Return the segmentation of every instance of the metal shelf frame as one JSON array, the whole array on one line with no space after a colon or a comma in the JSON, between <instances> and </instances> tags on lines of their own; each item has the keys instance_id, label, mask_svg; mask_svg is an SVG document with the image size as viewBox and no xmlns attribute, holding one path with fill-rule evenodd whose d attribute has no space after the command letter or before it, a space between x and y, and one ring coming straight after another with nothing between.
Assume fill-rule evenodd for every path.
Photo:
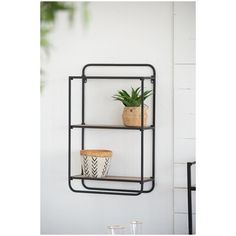
<instances>
[{"instance_id":1,"label":"metal shelf frame","mask_svg":"<svg viewBox=\"0 0 236 236\"><path fill-rule=\"evenodd\" d=\"M69 187L73 192L80 193L103 194L122 195L131 196L135 196L139 195L143 193L149 193L154 189L155 185L155 107L156 85L156 72L154 67L150 64L106 64L87 64L83 67L82 72L82 76L69 76L68 95L68 156L68 181ZM85 145L85 129L112 129L129 130L140 131L140 141L141 145L140 151L141 155L140 159L141 165L140 172L140 176L136 177L120 176L107 176L103 178L92 178L81 175L71 175L71 133L73 129L81 129L81 149L84 149ZM141 107L141 127L129 127L113 125L94 125L85 123L85 84L91 79L102 80L107 79L140 80L141 84L141 94L142 98ZM144 76L95 76L86 76L86 69L89 67L149 67L152 71L152 75L143 77ZM82 111L81 124L71 124L71 102L72 96L71 91L72 81L75 79L80 79L82 83ZM152 97L152 113L153 113L151 126L144 126L144 101L143 97L144 89L144 81L149 80L153 84L152 88L153 92ZM144 177L144 131L149 130L152 132L152 173L150 177ZM113 181L133 183L140 184L140 189L126 189L89 187L85 181L87 180L102 181ZM71 182L74 180L81 180L82 185L85 189L73 189ZM144 184L151 181L151 187L147 190L144 189Z\"/></svg>"},{"instance_id":2,"label":"metal shelf frame","mask_svg":"<svg viewBox=\"0 0 236 236\"><path fill-rule=\"evenodd\" d=\"M196 191L196 186L192 186L191 179L191 167L196 164L196 161L192 162L187 162L187 194L188 210L188 232L189 234L193 234L193 230L192 215L192 191Z\"/></svg>"}]
</instances>

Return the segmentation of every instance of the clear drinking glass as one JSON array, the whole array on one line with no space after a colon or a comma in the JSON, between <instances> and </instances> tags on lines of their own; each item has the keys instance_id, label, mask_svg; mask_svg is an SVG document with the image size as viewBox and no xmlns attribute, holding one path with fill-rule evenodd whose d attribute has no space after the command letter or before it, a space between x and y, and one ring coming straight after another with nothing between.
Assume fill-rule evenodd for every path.
<instances>
[{"instance_id":1,"label":"clear drinking glass","mask_svg":"<svg viewBox=\"0 0 236 236\"><path fill-rule=\"evenodd\" d=\"M130 226L131 234L142 234L142 223L141 221L133 220L135 221L130 222Z\"/></svg>"},{"instance_id":2,"label":"clear drinking glass","mask_svg":"<svg viewBox=\"0 0 236 236\"><path fill-rule=\"evenodd\" d=\"M119 225L110 225L112 226L108 226L109 234L113 234L111 235L118 234L125 234L125 226Z\"/></svg>"}]
</instances>

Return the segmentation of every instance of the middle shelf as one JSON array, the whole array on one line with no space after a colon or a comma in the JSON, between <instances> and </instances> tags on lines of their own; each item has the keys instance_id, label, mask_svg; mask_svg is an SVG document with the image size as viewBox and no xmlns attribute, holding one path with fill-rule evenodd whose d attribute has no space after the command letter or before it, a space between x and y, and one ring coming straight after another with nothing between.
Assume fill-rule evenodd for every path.
<instances>
[{"instance_id":1,"label":"middle shelf","mask_svg":"<svg viewBox=\"0 0 236 236\"><path fill-rule=\"evenodd\" d=\"M94 125L82 124L80 125L71 125L70 127L71 129L76 128L84 128L101 129L117 129L134 130L140 130L143 128L141 127L130 127L119 125ZM155 129L155 127L153 126L144 126L143 129L146 130Z\"/></svg>"}]
</instances>

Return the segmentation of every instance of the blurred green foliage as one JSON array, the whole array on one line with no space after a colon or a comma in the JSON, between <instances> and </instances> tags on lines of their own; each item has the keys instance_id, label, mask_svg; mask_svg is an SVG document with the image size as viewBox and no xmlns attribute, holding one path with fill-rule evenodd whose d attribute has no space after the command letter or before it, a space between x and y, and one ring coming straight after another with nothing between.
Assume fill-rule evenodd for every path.
<instances>
[{"instance_id":1,"label":"blurred green foliage","mask_svg":"<svg viewBox=\"0 0 236 236\"><path fill-rule=\"evenodd\" d=\"M48 47L49 49L50 44L47 37L48 35L52 30L55 24L56 18L58 12L63 11L68 12L70 22L72 22L75 8L74 3L66 2L50 2L42 1L40 4L40 44L41 48L48 52Z\"/></svg>"},{"instance_id":2,"label":"blurred green foliage","mask_svg":"<svg viewBox=\"0 0 236 236\"><path fill-rule=\"evenodd\" d=\"M57 2L41 1L40 4L40 46L42 50L42 51L48 55L49 53L49 49L51 45L48 39L48 36L53 29L54 26L56 22L58 13L61 12L67 12L69 22L71 23L73 22L74 14L76 7L74 2ZM81 2L81 11L82 21L85 27L86 26L87 26L89 21L88 2ZM41 67L41 92L45 85L45 81L42 81L42 76L44 72Z\"/></svg>"}]
</instances>

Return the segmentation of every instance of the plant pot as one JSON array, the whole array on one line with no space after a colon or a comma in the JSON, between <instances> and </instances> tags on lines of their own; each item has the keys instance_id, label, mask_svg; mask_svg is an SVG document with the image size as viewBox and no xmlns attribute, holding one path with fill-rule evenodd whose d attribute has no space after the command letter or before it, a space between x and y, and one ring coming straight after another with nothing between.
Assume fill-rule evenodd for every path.
<instances>
[{"instance_id":1,"label":"plant pot","mask_svg":"<svg viewBox=\"0 0 236 236\"><path fill-rule=\"evenodd\" d=\"M107 175L109 168L111 160L112 155L112 151L108 150L93 150L89 149L91 150L80 150L82 169L83 171L83 175L87 177L100 178L104 177Z\"/></svg>"},{"instance_id":2,"label":"plant pot","mask_svg":"<svg viewBox=\"0 0 236 236\"><path fill-rule=\"evenodd\" d=\"M125 126L132 127L141 127L141 106L139 107L124 107L122 118L123 118L123 123ZM144 126L147 126L148 108L147 106L144 106L144 122L143 120Z\"/></svg>"}]
</instances>

